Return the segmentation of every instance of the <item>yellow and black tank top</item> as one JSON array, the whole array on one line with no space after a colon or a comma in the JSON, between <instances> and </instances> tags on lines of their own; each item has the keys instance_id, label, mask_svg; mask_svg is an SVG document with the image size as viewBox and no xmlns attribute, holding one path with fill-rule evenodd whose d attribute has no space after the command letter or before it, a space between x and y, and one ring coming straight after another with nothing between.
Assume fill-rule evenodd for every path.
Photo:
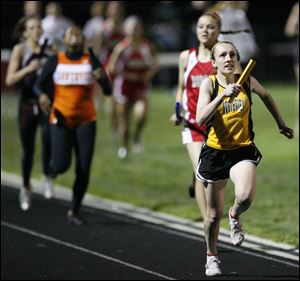
<instances>
[{"instance_id":1,"label":"yellow and black tank top","mask_svg":"<svg viewBox=\"0 0 300 281\"><path fill-rule=\"evenodd\" d=\"M253 142L254 137L254 133L252 129L253 126L251 116L251 108L252 102L249 81L243 84L243 89L232 101L228 101L228 98L224 98L222 103L219 106L215 114L207 124L207 133L206 144L213 148L221 150L232 150L249 145ZM209 76L213 83L213 91L211 99L212 100L218 95L222 93L225 88L220 85L215 75Z\"/></svg>"}]
</instances>

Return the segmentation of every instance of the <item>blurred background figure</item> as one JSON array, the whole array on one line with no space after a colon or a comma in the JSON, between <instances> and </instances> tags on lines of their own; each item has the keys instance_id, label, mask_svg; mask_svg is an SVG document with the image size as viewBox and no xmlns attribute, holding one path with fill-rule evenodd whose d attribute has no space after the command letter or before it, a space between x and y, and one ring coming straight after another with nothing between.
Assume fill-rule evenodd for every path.
<instances>
[{"instance_id":1,"label":"blurred background figure","mask_svg":"<svg viewBox=\"0 0 300 281\"><path fill-rule=\"evenodd\" d=\"M237 48L239 52L240 56L240 63L243 69L251 58L253 59L257 56L259 51L251 25L247 17L246 12L248 8L249 2L247 1L219 1L207 10L213 12L217 12L220 16L222 20L222 31L218 39L220 41L228 41L233 43ZM248 32L239 32L243 30Z\"/></svg>"},{"instance_id":2,"label":"blurred background figure","mask_svg":"<svg viewBox=\"0 0 300 281\"><path fill-rule=\"evenodd\" d=\"M104 21L102 29L98 35L98 45L100 49L100 60L106 69L111 54L114 48L125 36L123 28L125 9L124 2L120 1L109 1L107 5L105 21ZM117 117L115 99L108 99L102 95L97 95L98 99L97 102L99 109L107 113L110 117L112 128L113 138L116 140L118 137L118 119ZM112 81L114 80L114 76L112 73L111 76ZM94 90L99 91L99 87Z\"/></svg>"},{"instance_id":3,"label":"blurred background figure","mask_svg":"<svg viewBox=\"0 0 300 281\"><path fill-rule=\"evenodd\" d=\"M293 60L295 76L296 76L296 80L299 86L299 2L298 2L294 4L294 5L287 20L285 27L284 32L287 37L293 38L294 42L293 43Z\"/></svg>"},{"instance_id":4,"label":"blurred background figure","mask_svg":"<svg viewBox=\"0 0 300 281\"><path fill-rule=\"evenodd\" d=\"M104 18L104 14L106 5L106 1L95 1L91 4L90 9L90 14L91 18L86 22L83 29L83 33L88 44L92 46L93 46L94 52L98 54L100 53L100 47L96 40L98 35L102 32L103 28Z\"/></svg>"},{"instance_id":5,"label":"blurred background figure","mask_svg":"<svg viewBox=\"0 0 300 281\"><path fill-rule=\"evenodd\" d=\"M106 7L107 1L93 1L90 7L90 14L91 18L86 22L83 29L83 33L85 37L85 50L86 52L88 47L92 47L94 52L99 59L101 51L101 47L99 41L99 36L103 33L104 23L104 15ZM98 83L94 83L93 93L95 106L97 111L99 110L101 111L105 110L103 105L105 101L104 95L101 94L101 88Z\"/></svg>"},{"instance_id":6,"label":"blurred background figure","mask_svg":"<svg viewBox=\"0 0 300 281\"><path fill-rule=\"evenodd\" d=\"M124 2L120 1L109 1L107 5L105 21L104 21L102 29L98 35L99 37L99 44L101 52L100 57L101 62L106 66L108 62L109 57L113 49L125 36L123 29L124 18L125 10Z\"/></svg>"},{"instance_id":7,"label":"blurred background figure","mask_svg":"<svg viewBox=\"0 0 300 281\"><path fill-rule=\"evenodd\" d=\"M135 116L135 126L133 134L133 144L132 149L134 153L138 153L142 152L141 136L147 119L149 107L149 99L150 83L158 68L158 64L154 47L144 37L144 29L143 24L139 18L135 16L130 16L124 23L124 29L126 36L114 49L111 55L108 65L109 72L115 76L113 87L113 98L115 99L118 121L118 127L121 140L121 145L118 151L118 158L125 159L128 155L130 144L130 125L132 111Z\"/></svg>"},{"instance_id":8,"label":"blurred background figure","mask_svg":"<svg viewBox=\"0 0 300 281\"><path fill-rule=\"evenodd\" d=\"M24 1L23 9L24 15L25 16L34 16L41 17L41 1Z\"/></svg>"},{"instance_id":9,"label":"blurred background figure","mask_svg":"<svg viewBox=\"0 0 300 281\"><path fill-rule=\"evenodd\" d=\"M67 28L73 24L72 20L64 16L63 13L62 8L60 4L56 2L51 2L49 3L48 3L45 9L45 18L42 19L42 23L43 35L41 41L42 39L43 42L44 38L48 38L50 43L54 45L57 49L62 49L64 48L63 39L64 33Z\"/></svg>"},{"instance_id":10,"label":"blurred background figure","mask_svg":"<svg viewBox=\"0 0 300 281\"><path fill-rule=\"evenodd\" d=\"M19 201L21 209L25 211L31 207L31 196L32 188L30 180L34 157L36 135L38 127L41 127L43 174L44 174L43 185L46 199L50 199L53 195L53 186L51 177L50 160L50 127L47 117L40 109L37 98L34 93L33 86L38 76L38 73L42 66L43 58L50 55L50 50L39 45L39 41L42 33L41 23L39 17L32 15L33 16L24 17L19 20L16 27L16 35L19 39L20 43L14 46L9 63L6 79L6 84L10 86L19 83L21 84L21 93L18 112L18 125L22 148L22 172L23 182L19 196Z\"/></svg>"},{"instance_id":11,"label":"blurred background figure","mask_svg":"<svg viewBox=\"0 0 300 281\"><path fill-rule=\"evenodd\" d=\"M293 63L294 71L298 88L298 90L296 94L296 111L295 132L295 136L299 137L299 2L296 2L292 8L286 23L284 31L285 35L293 39L293 50L292 48L293 56Z\"/></svg>"},{"instance_id":12,"label":"blurred background figure","mask_svg":"<svg viewBox=\"0 0 300 281\"><path fill-rule=\"evenodd\" d=\"M156 46L159 51L179 51L182 46L182 39L183 31L182 24L180 21L181 15L179 7L176 6L175 1L159 1L155 5L151 11L150 15L150 19L149 34L150 38Z\"/></svg>"},{"instance_id":13,"label":"blurred background figure","mask_svg":"<svg viewBox=\"0 0 300 281\"><path fill-rule=\"evenodd\" d=\"M184 11L183 20L186 25L185 25L188 29L188 30L184 35L184 48L193 48L191 47L197 48L199 43L199 42L196 35L197 24L199 17L200 16L211 6L213 2L211 1L190 1L188 5L186 7Z\"/></svg>"},{"instance_id":14,"label":"blurred background figure","mask_svg":"<svg viewBox=\"0 0 300 281\"><path fill-rule=\"evenodd\" d=\"M148 32L150 40L154 43L159 53L160 52L178 52L182 49L183 41L183 36L184 32L181 20L181 12L180 7L176 6L175 1L160 1L155 3L153 9L150 11L148 21ZM161 68L157 76L158 84L168 89L172 88L176 84L177 78L177 70L174 68Z\"/></svg>"}]
</instances>

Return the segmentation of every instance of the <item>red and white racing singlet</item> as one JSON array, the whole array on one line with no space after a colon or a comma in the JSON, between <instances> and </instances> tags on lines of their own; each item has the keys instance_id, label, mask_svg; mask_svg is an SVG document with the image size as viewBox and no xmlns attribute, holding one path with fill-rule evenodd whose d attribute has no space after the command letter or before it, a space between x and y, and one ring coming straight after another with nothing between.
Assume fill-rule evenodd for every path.
<instances>
[{"instance_id":1,"label":"red and white racing singlet","mask_svg":"<svg viewBox=\"0 0 300 281\"><path fill-rule=\"evenodd\" d=\"M205 131L205 125L201 127L196 123L196 113L198 98L200 93L199 92L202 81L214 72L214 69L211 62L200 62L197 57L197 50L193 48L189 50L189 53L184 73L184 85L183 98L182 102L185 113L184 118L190 126L185 130L188 135L183 133L183 143L187 143L195 141L203 141L204 137L199 131Z\"/></svg>"},{"instance_id":2,"label":"red and white racing singlet","mask_svg":"<svg viewBox=\"0 0 300 281\"><path fill-rule=\"evenodd\" d=\"M113 95L116 100L121 103L131 100L135 100L147 94L150 87L150 83L145 81L140 81L134 82L126 80L122 74L122 72L133 73L137 74L141 77L149 70L153 62L153 58L150 46L147 41L143 41L138 49L133 49L130 45L126 39L120 42L124 45L124 49L117 64L117 74L114 81L114 90Z\"/></svg>"}]
</instances>

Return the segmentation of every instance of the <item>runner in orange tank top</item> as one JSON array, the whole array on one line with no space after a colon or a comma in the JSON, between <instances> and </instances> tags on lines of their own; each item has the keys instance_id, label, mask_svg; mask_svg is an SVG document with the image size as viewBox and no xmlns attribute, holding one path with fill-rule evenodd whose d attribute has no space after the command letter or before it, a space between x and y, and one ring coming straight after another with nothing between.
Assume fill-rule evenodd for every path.
<instances>
[{"instance_id":1,"label":"runner in orange tank top","mask_svg":"<svg viewBox=\"0 0 300 281\"><path fill-rule=\"evenodd\" d=\"M111 95L111 90L110 79L106 74L99 61L92 53L86 55L83 51L84 39L81 29L75 25L66 30L64 41L66 48L66 52L60 52L48 60L35 86L35 92L39 97L39 102L42 109L46 112L50 112L51 136L51 146L52 150L51 161L52 174L55 175L65 172L69 167L71 163L71 158L73 147L75 151L76 163L76 176L73 188L73 195L70 208L67 213L68 222L76 225L80 225L84 222L78 216L81 203L88 186L91 165L94 148L96 133L96 113L93 102L93 98L92 91L95 78L102 88L104 95ZM53 102L50 109L50 101L48 97L50 88L53 88L52 98ZM52 81L53 85L44 86L47 80Z\"/></svg>"}]
</instances>

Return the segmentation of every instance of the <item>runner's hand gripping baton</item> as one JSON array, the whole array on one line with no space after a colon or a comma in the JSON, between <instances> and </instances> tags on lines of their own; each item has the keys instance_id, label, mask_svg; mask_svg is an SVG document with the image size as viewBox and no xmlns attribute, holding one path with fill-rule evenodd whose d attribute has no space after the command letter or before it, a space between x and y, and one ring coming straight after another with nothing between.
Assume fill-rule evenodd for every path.
<instances>
[{"instance_id":1,"label":"runner's hand gripping baton","mask_svg":"<svg viewBox=\"0 0 300 281\"><path fill-rule=\"evenodd\" d=\"M255 61L251 59L250 59L246 67L241 75L238 80L237 83L238 84L242 86L249 77L250 74L254 67L256 63L256 61ZM231 102L234 97L229 97L227 100L227 102Z\"/></svg>"},{"instance_id":2,"label":"runner's hand gripping baton","mask_svg":"<svg viewBox=\"0 0 300 281\"><path fill-rule=\"evenodd\" d=\"M90 48L89 46L88 51L90 56L93 69L94 70L98 68L101 68L103 71L104 75L99 80L101 86L103 90L104 95L109 96L112 94L112 87L110 81L110 79L105 70L103 66L99 60L96 56L91 46Z\"/></svg>"},{"instance_id":3,"label":"runner's hand gripping baton","mask_svg":"<svg viewBox=\"0 0 300 281\"><path fill-rule=\"evenodd\" d=\"M178 121L181 121L183 118L181 114L181 104L180 102L176 102L175 107L175 109L176 117Z\"/></svg>"},{"instance_id":4,"label":"runner's hand gripping baton","mask_svg":"<svg viewBox=\"0 0 300 281\"><path fill-rule=\"evenodd\" d=\"M88 50L91 60L93 68L95 69L99 67L102 68L102 66L100 62L97 58L92 48L93 47L89 47Z\"/></svg>"}]
</instances>

